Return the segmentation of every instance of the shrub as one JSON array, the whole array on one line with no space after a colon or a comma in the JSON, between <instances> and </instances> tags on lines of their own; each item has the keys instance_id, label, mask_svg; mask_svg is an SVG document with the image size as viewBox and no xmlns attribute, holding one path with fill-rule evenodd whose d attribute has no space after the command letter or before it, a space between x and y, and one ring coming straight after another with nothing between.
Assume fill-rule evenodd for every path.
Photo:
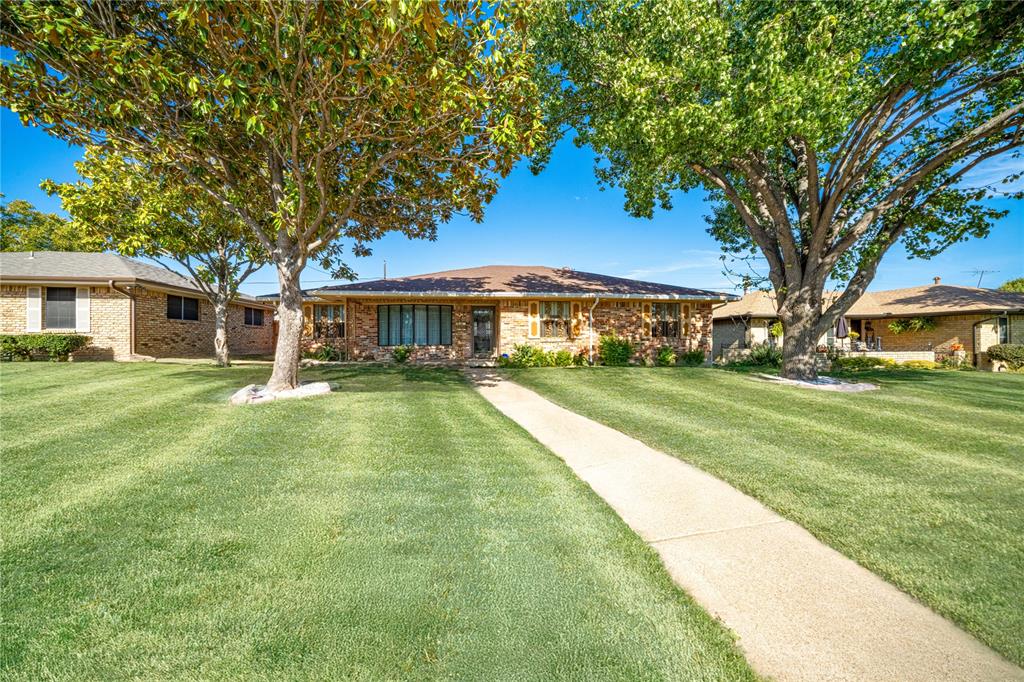
<instances>
[{"instance_id":1,"label":"shrub","mask_svg":"<svg viewBox=\"0 0 1024 682\"><path fill-rule=\"evenodd\" d=\"M574 356L569 350L559 350L553 354L552 361L553 359L553 365L557 367L568 367L574 365Z\"/></svg>"},{"instance_id":2,"label":"shrub","mask_svg":"<svg viewBox=\"0 0 1024 682\"><path fill-rule=\"evenodd\" d=\"M581 351L573 357L573 366L585 366L589 364L588 356L586 352Z\"/></svg>"},{"instance_id":3,"label":"shrub","mask_svg":"<svg viewBox=\"0 0 1024 682\"><path fill-rule=\"evenodd\" d=\"M673 348L669 346L662 346L658 351L656 358L656 364L659 366L671 366L676 364L677 356Z\"/></svg>"},{"instance_id":4,"label":"shrub","mask_svg":"<svg viewBox=\"0 0 1024 682\"><path fill-rule=\"evenodd\" d=\"M690 367L704 365L706 356L703 350L696 349L684 352L679 357L678 361L681 365Z\"/></svg>"},{"instance_id":5,"label":"shrub","mask_svg":"<svg viewBox=\"0 0 1024 682\"><path fill-rule=\"evenodd\" d=\"M501 365L507 367L522 368L555 366L556 360L556 354L547 352L541 348L532 346L528 344L518 344L513 347L512 353L508 356L503 356L500 361Z\"/></svg>"},{"instance_id":6,"label":"shrub","mask_svg":"<svg viewBox=\"0 0 1024 682\"><path fill-rule=\"evenodd\" d=\"M749 355L745 359L747 364L766 367L781 367L782 361L782 352L779 348L766 344L761 344L752 347Z\"/></svg>"},{"instance_id":7,"label":"shrub","mask_svg":"<svg viewBox=\"0 0 1024 682\"><path fill-rule=\"evenodd\" d=\"M5 358L29 359L34 351L46 352L51 361L67 361L70 355L88 345L90 337L74 334L57 334L45 333L43 334L9 335L3 337L0 347L0 353Z\"/></svg>"},{"instance_id":8,"label":"shrub","mask_svg":"<svg viewBox=\"0 0 1024 682\"><path fill-rule=\"evenodd\" d=\"M602 363L607 366L627 366L633 354L633 346L631 342L613 334L600 336L598 353Z\"/></svg>"},{"instance_id":9,"label":"shrub","mask_svg":"<svg viewBox=\"0 0 1024 682\"><path fill-rule=\"evenodd\" d=\"M988 347L987 353L990 360L996 360L1006 363L1010 370L1016 371L1024 369L1024 345L1020 344L999 344Z\"/></svg>"},{"instance_id":10,"label":"shrub","mask_svg":"<svg viewBox=\"0 0 1024 682\"><path fill-rule=\"evenodd\" d=\"M772 337L777 339L782 337L784 333L784 328L781 321L775 321L769 328L769 333Z\"/></svg>"},{"instance_id":11,"label":"shrub","mask_svg":"<svg viewBox=\"0 0 1024 682\"><path fill-rule=\"evenodd\" d=\"M893 362L884 358L864 356L853 356L849 357L838 357L834 359L832 365L834 370L851 371L856 371L888 366L892 366Z\"/></svg>"},{"instance_id":12,"label":"shrub","mask_svg":"<svg viewBox=\"0 0 1024 682\"><path fill-rule=\"evenodd\" d=\"M921 369L932 370L940 367L939 363L928 360L909 360L900 364L900 367L911 369Z\"/></svg>"},{"instance_id":13,"label":"shrub","mask_svg":"<svg viewBox=\"0 0 1024 682\"><path fill-rule=\"evenodd\" d=\"M395 361L400 364L406 363L411 355L413 349L409 346L401 345L393 348L392 355Z\"/></svg>"}]
</instances>

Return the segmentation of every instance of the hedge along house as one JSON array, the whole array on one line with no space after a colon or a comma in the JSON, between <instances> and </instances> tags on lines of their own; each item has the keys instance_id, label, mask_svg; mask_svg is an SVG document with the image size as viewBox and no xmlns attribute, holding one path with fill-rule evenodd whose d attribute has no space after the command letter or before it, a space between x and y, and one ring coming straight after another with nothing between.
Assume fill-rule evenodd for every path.
<instances>
[{"instance_id":1,"label":"hedge along house","mask_svg":"<svg viewBox=\"0 0 1024 682\"><path fill-rule=\"evenodd\" d=\"M599 336L614 333L635 343L638 358L653 356L662 345L682 351L698 349L711 352L712 307L735 297L715 292L580 272L567 268L497 265L326 287L306 291L304 348L325 344L335 346L351 360L391 360L395 347L409 345L413 362L489 364L521 343L595 357Z\"/></svg>"},{"instance_id":2,"label":"hedge along house","mask_svg":"<svg viewBox=\"0 0 1024 682\"><path fill-rule=\"evenodd\" d=\"M0 334L75 333L90 337L90 345L73 355L77 359L189 358L214 356L214 313L212 304L190 279L159 266L110 253L44 252L0 252ZM273 349L273 306L242 293L228 309L228 349L235 354L268 354Z\"/></svg>"},{"instance_id":3,"label":"hedge along house","mask_svg":"<svg viewBox=\"0 0 1024 682\"><path fill-rule=\"evenodd\" d=\"M846 317L849 330L857 334L857 341L837 341L832 331L818 342L823 346L841 346L852 354L888 358L899 361L914 360L940 361L951 354L956 344L962 345L969 361L980 369L991 367L986 351L990 346L1001 343L1024 343L1024 294L969 287L944 285L937 276L931 285L866 293L852 305ZM759 343L771 343L770 327L778 320L772 294L758 291L747 294L739 300L715 310L714 342L716 358L734 356ZM827 301L837 294L829 292Z\"/></svg>"}]
</instances>

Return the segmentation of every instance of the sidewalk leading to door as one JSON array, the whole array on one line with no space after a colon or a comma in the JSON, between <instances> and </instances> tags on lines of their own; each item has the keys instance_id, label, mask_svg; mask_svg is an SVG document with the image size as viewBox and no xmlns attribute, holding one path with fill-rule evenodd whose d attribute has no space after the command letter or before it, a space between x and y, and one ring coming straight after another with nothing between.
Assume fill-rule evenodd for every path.
<instances>
[{"instance_id":1,"label":"sidewalk leading to door","mask_svg":"<svg viewBox=\"0 0 1024 682\"><path fill-rule=\"evenodd\" d=\"M484 369L466 371L484 397L562 459L642 537L658 552L672 578L704 607L738 635L740 645L756 670L779 680L1024 680L1024 672L948 621L862 567L821 543L803 528L787 520L722 481L626 435L560 407L533 392Z\"/></svg>"}]
</instances>

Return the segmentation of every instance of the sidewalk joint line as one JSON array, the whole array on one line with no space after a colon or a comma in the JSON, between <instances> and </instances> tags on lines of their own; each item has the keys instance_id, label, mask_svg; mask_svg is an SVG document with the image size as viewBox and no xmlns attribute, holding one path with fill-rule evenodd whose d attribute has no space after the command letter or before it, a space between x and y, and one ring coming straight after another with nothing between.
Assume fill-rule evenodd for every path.
<instances>
[{"instance_id":1,"label":"sidewalk joint line","mask_svg":"<svg viewBox=\"0 0 1024 682\"><path fill-rule=\"evenodd\" d=\"M647 541L652 545L664 542L691 537L714 534L763 526L787 522L787 519L781 518L750 524L725 528L701 531L666 537Z\"/></svg>"}]
</instances>

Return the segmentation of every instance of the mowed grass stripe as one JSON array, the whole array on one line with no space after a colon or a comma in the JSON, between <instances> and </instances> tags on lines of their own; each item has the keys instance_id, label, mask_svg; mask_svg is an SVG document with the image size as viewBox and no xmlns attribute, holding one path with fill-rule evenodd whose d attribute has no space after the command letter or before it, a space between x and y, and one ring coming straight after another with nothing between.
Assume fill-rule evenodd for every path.
<instances>
[{"instance_id":1,"label":"mowed grass stripe","mask_svg":"<svg viewBox=\"0 0 1024 682\"><path fill-rule=\"evenodd\" d=\"M841 395L765 385L746 375L705 369L602 369L594 370L522 370L509 375L560 404L682 458L727 481L812 531L815 535L968 629L1015 662L1024 664L1024 612L1018 606L1024 590L1024 460L1019 414L1024 413L1024 376L958 372L881 372L863 375L882 384L881 391L856 395Z\"/></svg>"},{"instance_id":2,"label":"mowed grass stripe","mask_svg":"<svg viewBox=\"0 0 1024 682\"><path fill-rule=\"evenodd\" d=\"M110 422L103 437L137 450L136 460L121 452L111 461L101 447L76 455L91 480L115 482L106 494L80 499L45 525L20 526L21 544L2 553L5 628L0 673L6 679L382 679L754 679L726 631L675 587L646 546L553 456L484 402L457 373L435 370L343 369L308 373L340 384L340 390L330 396L234 409L221 402L232 389L261 377L248 369L166 368L150 365L137 376L141 384L158 384L163 395L180 396L181 404L154 403L127 422ZM49 444L46 451L28 448L15 453L20 460L45 461L66 456ZM59 378L65 366L32 363L26 376ZM181 436L154 440L152 434L167 434L164 415L185 425ZM7 486L11 507L24 507L19 486ZM106 394L97 407L116 412L118 398ZM6 399L17 396L18 382L5 379ZM109 375L98 364L91 380L101 385ZM19 522L4 514L4 537ZM30 483L31 467L21 466L21 480ZM25 410L16 429L30 430ZM132 460L144 469L130 476Z\"/></svg>"}]
</instances>

